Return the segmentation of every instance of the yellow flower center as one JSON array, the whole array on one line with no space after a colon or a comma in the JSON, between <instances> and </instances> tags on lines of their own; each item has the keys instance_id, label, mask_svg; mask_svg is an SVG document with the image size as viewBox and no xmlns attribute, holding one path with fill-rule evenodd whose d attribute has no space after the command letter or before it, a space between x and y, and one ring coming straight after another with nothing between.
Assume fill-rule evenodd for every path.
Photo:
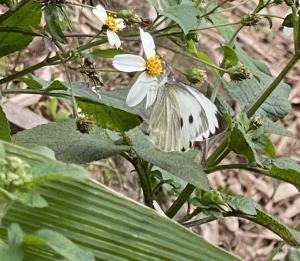
<instances>
[{"instance_id":1,"label":"yellow flower center","mask_svg":"<svg viewBox=\"0 0 300 261\"><path fill-rule=\"evenodd\" d=\"M158 56L154 56L149 58L146 60L146 69L148 74L153 77L158 76L162 73L163 69L163 65L161 60Z\"/></svg>"},{"instance_id":2,"label":"yellow flower center","mask_svg":"<svg viewBox=\"0 0 300 261\"><path fill-rule=\"evenodd\" d=\"M114 32L118 32L120 30L118 24L116 20L113 16L109 15L108 15L105 21L105 25L109 28L108 29Z\"/></svg>"}]
</instances>

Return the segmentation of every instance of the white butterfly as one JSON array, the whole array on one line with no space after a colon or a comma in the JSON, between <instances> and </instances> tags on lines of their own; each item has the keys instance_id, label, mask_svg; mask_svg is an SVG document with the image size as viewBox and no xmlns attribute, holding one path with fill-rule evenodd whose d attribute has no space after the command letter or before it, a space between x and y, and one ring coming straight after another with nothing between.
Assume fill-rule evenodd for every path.
<instances>
[{"instance_id":1,"label":"white butterfly","mask_svg":"<svg viewBox=\"0 0 300 261\"><path fill-rule=\"evenodd\" d=\"M165 151L184 151L192 147L193 142L198 141L202 141L208 138L211 134L215 134L219 124L217 116L218 111L215 105L207 98L202 94L191 87L184 84L173 81L170 81L163 86L159 88L156 101L155 103L150 117L148 130L150 139L160 148Z\"/></svg>"}]
</instances>

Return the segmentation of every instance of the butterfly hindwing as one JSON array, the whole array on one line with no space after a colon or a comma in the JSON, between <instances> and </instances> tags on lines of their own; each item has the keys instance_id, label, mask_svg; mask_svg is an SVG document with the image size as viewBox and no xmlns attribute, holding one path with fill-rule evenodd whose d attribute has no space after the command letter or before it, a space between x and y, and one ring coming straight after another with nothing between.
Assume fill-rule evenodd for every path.
<instances>
[{"instance_id":1,"label":"butterfly hindwing","mask_svg":"<svg viewBox=\"0 0 300 261\"><path fill-rule=\"evenodd\" d=\"M191 147L194 141L201 141L209 137L210 134L214 134L218 125L218 121L216 116L217 112L217 107L204 96L204 95L190 87L179 83L168 83L159 89L158 95L150 117L149 130L150 139L164 151L184 151Z\"/></svg>"}]
</instances>

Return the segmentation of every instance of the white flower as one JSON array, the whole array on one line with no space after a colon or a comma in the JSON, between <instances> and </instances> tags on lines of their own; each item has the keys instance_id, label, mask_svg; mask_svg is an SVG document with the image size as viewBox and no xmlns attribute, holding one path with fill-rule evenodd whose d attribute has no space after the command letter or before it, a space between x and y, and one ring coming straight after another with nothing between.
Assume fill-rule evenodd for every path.
<instances>
[{"instance_id":1,"label":"white flower","mask_svg":"<svg viewBox=\"0 0 300 261\"><path fill-rule=\"evenodd\" d=\"M99 5L98 5L92 10L94 14L97 18L98 18L102 25L103 27L104 25L107 29L107 37L110 45L114 46L118 49L121 45L121 41L118 35L117 36L117 32L122 31L126 26L123 19L119 18L115 18L115 17L107 13L103 6Z\"/></svg>"},{"instance_id":2,"label":"white flower","mask_svg":"<svg viewBox=\"0 0 300 261\"><path fill-rule=\"evenodd\" d=\"M127 97L126 102L130 107L138 105L147 96L146 103L146 109L152 105L156 98L159 85L158 76L162 75L163 69L163 64L159 56L156 55L154 39L152 37L149 33L145 32L140 28L140 35L146 59L142 57L137 55L127 54L116 55L113 60L113 66L118 70L125 72L142 72L139 76L136 81L131 88L129 92Z\"/></svg>"}]
</instances>

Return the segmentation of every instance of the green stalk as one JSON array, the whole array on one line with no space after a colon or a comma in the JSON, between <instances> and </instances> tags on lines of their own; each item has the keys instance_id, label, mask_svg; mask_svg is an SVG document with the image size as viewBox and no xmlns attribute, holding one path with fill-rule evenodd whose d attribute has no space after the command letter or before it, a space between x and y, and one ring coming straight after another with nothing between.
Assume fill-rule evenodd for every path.
<instances>
[{"instance_id":1,"label":"green stalk","mask_svg":"<svg viewBox=\"0 0 300 261\"><path fill-rule=\"evenodd\" d=\"M133 164L139 177L141 187L143 191L145 205L146 205L151 208L155 208L153 206L152 192L151 187L149 180L148 174L144 167L140 158L134 158L132 161Z\"/></svg>"},{"instance_id":2,"label":"green stalk","mask_svg":"<svg viewBox=\"0 0 300 261\"><path fill-rule=\"evenodd\" d=\"M60 57L57 55L54 56L46 59L41 62L34 65L30 67L23 69L25 70L20 71L8 76L1 79L0 80L0 84L2 84L11 81L15 79L23 76L34 71L43 67L48 66L55 65L60 63ZM75 51L79 52L96 46L102 44L106 42L108 40L98 40L93 42L92 42L79 47ZM66 52L71 55L74 51L73 51Z\"/></svg>"},{"instance_id":3,"label":"green stalk","mask_svg":"<svg viewBox=\"0 0 300 261\"><path fill-rule=\"evenodd\" d=\"M255 114L255 113L258 109L266 100L276 88L284 78L286 75L291 69L298 61L300 57L300 53L296 53L291 59L288 63L283 69L280 73L264 92L249 109L248 108L247 114L249 118Z\"/></svg>"}]
</instances>

